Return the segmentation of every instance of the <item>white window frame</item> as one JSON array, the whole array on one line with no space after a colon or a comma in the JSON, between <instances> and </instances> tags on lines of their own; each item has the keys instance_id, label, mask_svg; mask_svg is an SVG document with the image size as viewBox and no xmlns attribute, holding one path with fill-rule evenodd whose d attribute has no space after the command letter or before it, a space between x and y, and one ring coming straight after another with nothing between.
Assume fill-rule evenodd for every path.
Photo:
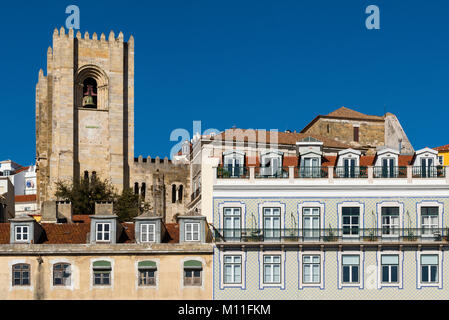
<instances>
[{"instance_id":1,"label":"white window frame","mask_svg":"<svg viewBox=\"0 0 449 320\"><path fill-rule=\"evenodd\" d=\"M298 287L301 291L304 288L312 287L317 288L324 289L325 278L324 269L325 259L325 255L323 251L299 251L298 253L298 257L299 283ZM305 283L303 280L303 257L306 256L320 256L320 282L318 283Z\"/></svg>"},{"instance_id":2,"label":"white window frame","mask_svg":"<svg viewBox=\"0 0 449 320\"><path fill-rule=\"evenodd\" d=\"M384 238L397 238L401 236L401 230L403 233L403 225L404 207L404 203L396 201L385 201L387 202L382 202L377 204L377 228L381 230L381 237ZM394 234L391 235L383 234L382 221L382 208L384 207L398 207L399 209L399 216L398 231L398 235L394 235Z\"/></svg>"},{"instance_id":3,"label":"white window frame","mask_svg":"<svg viewBox=\"0 0 449 320\"><path fill-rule=\"evenodd\" d=\"M241 228L242 230L246 228L246 204L242 202L238 201L228 201L220 204L219 205L219 215L220 213L219 227L220 229L224 229L224 210L227 208L240 208L241 214ZM257 225L253 227L257 228Z\"/></svg>"},{"instance_id":4,"label":"white window frame","mask_svg":"<svg viewBox=\"0 0 449 320\"><path fill-rule=\"evenodd\" d=\"M114 279L115 261L110 258L103 257L99 258L91 259L90 264L90 291L98 289L114 290ZM106 261L110 262L111 266L110 275L110 284L108 285L95 285L93 284L94 280L94 271L93 264L98 261Z\"/></svg>"},{"instance_id":5,"label":"white window frame","mask_svg":"<svg viewBox=\"0 0 449 320\"><path fill-rule=\"evenodd\" d=\"M220 258L221 264L220 263L221 269L221 288L228 287L244 288L244 284L245 280L244 276L245 274L244 270L245 268L245 261L244 259L246 258L243 252L237 252L229 251L223 252L222 250ZM226 257L233 257L234 260L236 257L240 258L240 275L241 277L240 282L235 282L234 278L234 282L226 283L225 271L226 261ZM238 265L238 263L232 262L231 264L234 266ZM232 269L233 271L234 273L234 269ZM234 277L235 279L235 274Z\"/></svg>"},{"instance_id":6,"label":"white window frame","mask_svg":"<svg viewBox=\"0 0 449 320\"><path fill-rule=\"evenodd\" d=\"M19 226L15 226L14 230L15 238L15 242L22 243L28 243L30 240L30 226L26 225L17 225ZM23 236L26 235L27 239L23 239ZM19 228L21 229L19 233ZM20 234L20 238L19 240L19 236ZM26 230L26 231L24 230L25 228Z\"/></svg>"},{"instance_id":7,"label":"white window frame","mask_svg":"<svg viewBox=\"0 0 449 320\"><path fill-rule=\"evenodd\" d=\"M337 229L341 229L342 238L347 239L355 238L359 239L362 234L363 234L365 226L364 226L365 204L360 202L356 202L349 201L345 202L339 203L337 205L338 218L338 222ZM345 208L346 207L359 207L359 234L357 235L344 235L343 232L343 208Z\"/></svg>"},{"instance_id":8,"label":"white window frame","mask_svg":"<svg viewBox=\"0 0 449 320\"><path fill-rule=\"evenodd\" d=\"M420 231L423 226L422 225L422 207L438 207L438 229L442 236L443 216L444 208L444 204L440 202L436 201L423 201L418 203L417 202L418 222L418 228ZM422 234L423 237L433 238L433 234L427 235L429 234Z\"/></svg>"},{"instance_id":9,"label":"white window frame","mask_svg":"<svg viewBox=\"0 0 449 320\"><path fill-rule=\"evenodd\" d=\"M156 224L154 223L141 223L140 226L140 242L143 243L154 243L156 240ZM147 227L147 231L145 232L143 231L144 227ZM143 240L145 234L147 239L146 241ZM150 239L150 235L152 235L152 239ZM153 229L151 234L151 228Z\"/></svg>"},{"instance_id":10,"label":"white window frame","mask_svg":"<svg viewBox=\"0 0 449 320\"><path fill-rule=\"evenodd\" d=\"M418 279L417 282L417 288L420 289L423 287L436 287L440 289L443 289L443 252L441 251L437 251L433 250L431 251L417 251L416 254L416 262ZM431 283L429 282L423 283L422 281L421 258L422 255L437 255L438 259L438 282Z\"/></svg>"},{"instance_id":11,"label":"white window frame","mask_svg":"<svg viewBox=\"0 0 449 320\"><path fill-rule=\"evenodd\" d=\"M320 210L320 230L324 230L325 226L325 204L321 202L315 201L305 201L303 202L298 204L298 226L300 230L303 230L303 209L306 208L319 208Z\"/></svg>"},{"instance_id":12,"label":"white window frame","mask_svg":"<svg viewBox=\"0 0 449 320\"><path fill-rule=\"evenodd\" d=\"M103 242L107 243L111 242L111 237L112 233L111 231L112 227L112 223L110 222L96 222L95 227L95 232L96 242ZM109 225L109 231L104 231L104 227L105 225ZM104 240L104 235L107 234L109 235L109 240ZM99 231L98 229L99 225L102 225L102 231ZM101 238L101 240L99 236L100 234L102 235Z\"/></svg>"},{"instance_id":13,"label":"white window frame","mask_svg":"<svg viewBox=\"0 0 449 320\"><path fill-rule=\"evenodd\" d=\"M264 220L263 222L264 214L264 209L267 208L280 208L280 229L283 230L284 228L285 216L286 204L281 202L275 201L271 201L273 202L264 202L259 204L258 206L259 218L259 222L257 228L263 230L264 226Z\"/></svg>"},{"instance_id":14,"label":"white window frame","mask_svg":"<svg viewBox=\"0 0 449 320\"><path fill-rule=\"evenodd\" d=\"M340 289L344 287L354 287L362 289L364 288L364 266L365 252L357 251L339 251L337 257L338 273L337 278L338 276L338 288ZM343 280L343 256L359 256L359 282L357 283L344 283Z\"/></svg>"},{"instance_id":15,"label":"white window frame","mask_svg":"<svg viewBox=\"0 0 449 320\"><path fill-rule=\"evenodd\" d=\"M278 288L285 289L285 265L286 265L285 261L286 257L284 249L280 251L259 251L259 289L268 288ZM265 283L264 280L264 257L266 256L280 256L280 283Z\"/></svg>"},{"instance_id":16,"label":"white window frame","mask_svg":"<svg viewBox=\"0 0 449 320\"><path fill-rule=\"evenodd\" d=\"M400 289L403 289L403 262L404 256L403 251L378 251L377 253L378 279L377 283L378 285L378 289L381 289L383 287L396 287ZM398 255L398 282L396 283L382 283L382 263L381 259L382 255Z\"/></svg>"},{"instance_id":17,"label":"white window frame","mask_svg":"<svg viewBox=\"0 0 449 320\"><path fill-rule=\"evenodd\" d=\"M201 230L201 223L199 222L186 222L184 228L184 237L186 242L197 242L201 241L200 228ZM191 229L190 231L187 230L190 225ZM197 230L195 230L194 226L197 226ZM197 239L195 239L194 235L197 235ZM190 234L191 236L189 237L188 235Z\"/></svg>"}]
</instances>

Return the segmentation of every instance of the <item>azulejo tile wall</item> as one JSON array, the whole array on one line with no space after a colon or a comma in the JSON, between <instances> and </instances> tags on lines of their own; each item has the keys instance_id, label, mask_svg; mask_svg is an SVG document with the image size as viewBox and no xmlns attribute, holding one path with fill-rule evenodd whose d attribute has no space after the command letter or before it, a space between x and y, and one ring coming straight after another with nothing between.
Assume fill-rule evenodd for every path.
<instances>
[{"instance_id":1,"label":"azulejo tile wall","mask_svg":"<svg viewBox=\"0 0 449 320\"><path fill-rule=\"evenodd\" d=\"M398 245L389 247L383 246L380 252L378 247L365 245L362 249L358 244L350 247L344 246L341 252L337 247L303 247L301 252L300 247L285 246L282 250L280 246L256 248L250 246L222 247L218 242L214 252L214 283L213 298L218 300L227 299L391 299L449 299L449 283L446 274L448 257L447 246L423 246L420 252L417 245L410 246L405 245L400 249ZM239 205L242 209L242 217L246 228L257 228L262 226L259 212L266 202L270 206L277 202L282 209L285 228L298 228L301 205L308 202L318 203L322 206L321 219L325 228L339 228L338 212L339 204L345 202L360 203L363 220L363 227L368 228L377 227L380 203L390 204L395 203L402 207L402 216L401 227L418 228L419 206L439 204L442 217L441 227L446 228L449 224L445 211L449 206L449 198L445 197L386 197L306 198L221 198L214 198L214 227L222 228L222 211L225 206ZM281 271L281 284L275 287L264 287L261 283L261 255L268 252L282 255ZM320 284L311 287L302 285L301 276L302 261L301 254L321 254L322 271ZM233 287L223 284L222 277L223 254L231 254L242 253L242 285ZM380 253L395 253L399 255L399 284L392 287L385 287L380 280ZM350 287L341 285L341 254L360 254L360 283ZM420 254L439 254L439 282L431 286L420 283Z\"/></svg>"}]
</instances>

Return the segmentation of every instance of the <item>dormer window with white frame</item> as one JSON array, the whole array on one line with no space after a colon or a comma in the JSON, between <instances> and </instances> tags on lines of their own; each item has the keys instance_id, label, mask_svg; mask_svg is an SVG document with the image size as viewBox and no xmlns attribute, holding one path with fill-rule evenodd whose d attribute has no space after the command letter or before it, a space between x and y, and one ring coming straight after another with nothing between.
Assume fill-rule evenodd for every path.
<instances>
[{"instance_id":1,"label":"dormer window with white frame","mask_svg":"<svg viewBox=\"0 0 449 320\"><path fill-rule=\"evenodd\" d=\"M195 223L185 223L185 241L188 242L199 242L200 240L200 223Z\"/></svg>"},{"instance_id":2,"label":"dormer window with white frame","mask_svg":"<svg viewBox=\"0 0 449 320\"><path fill-rule=\"evenodd\" d=\"M360 158L361 152L353 149L347 149L339 152L338 155L338 159L336 171L336 175L341 178L354 178L360 176Z\"/></svg>"},{"instance_id":3,"label":"dormer window with white frame","mask_svg":"<svg viewBox=\"0 0 449 320\"><path fill-rule=\"evenodd\" d=\"M283 177L282 163L282 159L283 153L279 151L267 151L262 153L261 154L261 161L260 176L267 177Z\"/></svg>"},{"instance_id":4,"label":"dormer window with white frame","mask_svg":"<svg viewBox=\"0 0 449 320\"><path fill-rule=\"evenodd\" d=\"M96 223L96 241L99 242L110 242L111 240L111 223L107 222L100 222Z\"/></svg>"},{"instance_id":5,"label":"dormer window with white frame","mask_svg":"<svg viewBox=\"0 0 449 320\"><path fill-rule=\"evenodd\" d=\"M415 159L413 165L413 177L431 178L435 178L443 175L442 169L437 168L437 164L439 163L438 156L438 151L428 148L424 148L419 150L415 152Z\"/></svg>"},{"instance_id":6,"label":"dormer window with white frame","mask_svg":"<svg viewBox=\"0 0 449 320\"><path fill-rule=\"evenodd\" d=\"M142 243L146 243L155 242L155 233L156 225L153 223L141 223L140 226L140 242Z\"/></svg>"},{"instance_id":7,"label":"dormer window with white frame","mask_svg":"<svg viewBox=\"0 0 449 320\"><path fill-rule=\"evenodd\" d=\"M399 151L387 148L377 152L377 159L375 163L374 174L374 178L394 178L398 177L399 173L398 162L399 155ZM403 173L405 172L400 172Z\"/></svg>"},{"instance_id":8,"label":"dormer window with white frame","mask_svg":"<svg viewBox=\"0 0 449 320\"><path fill-rule=\"evenodd\" d=\"M22 242L27 243L29 240L29 226L15 226L15 242Z\"/></svg>"},{"instance_id":9,"label":"dormer window with white frame","mask_svg":"<svg viewBox=\"0 0 449 320\"><path fill-rule=\"evenodd\" d=\"M240 151L235 150L231 150L223 153L223 160L224 170L229 177L239 177L244 173L245 157L245 153Z\"/></svg>"}]
</instances>

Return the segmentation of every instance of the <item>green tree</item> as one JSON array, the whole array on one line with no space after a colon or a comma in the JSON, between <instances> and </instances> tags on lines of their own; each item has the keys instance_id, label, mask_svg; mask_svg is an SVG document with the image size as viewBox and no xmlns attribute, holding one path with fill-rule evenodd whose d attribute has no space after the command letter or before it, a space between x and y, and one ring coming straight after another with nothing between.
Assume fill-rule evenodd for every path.
<instances>
[{"instance_id":1,"label":"green tree","mask_svg":"<svg viewBox=\"0 0 449 320\"><path fill-rule=\"evenodd\" d=\"M140 214L141 201L139 195L134 193L131 188L125 188L120 196L118 196L114 205L114 213L118 216L120 221L132 221L132 219Z\"/></svg>"},{"instance_id":2,"label":"green tree","mask_svg":"<svg viewBox=\"0 0 449 320\"><path fill-rule=\"evenodd\" d=\"M116 193L113 187L107 179L103 181L93 176L91 179L86 178L82 178L78 181L72 182L68 182L58 181L56 184L57 189L55 194L58 200L71 201L74 214L86 214L91 215L95 213L95 202L100 201L113 201L117 198Z\"/></svg>"}]
</instances>

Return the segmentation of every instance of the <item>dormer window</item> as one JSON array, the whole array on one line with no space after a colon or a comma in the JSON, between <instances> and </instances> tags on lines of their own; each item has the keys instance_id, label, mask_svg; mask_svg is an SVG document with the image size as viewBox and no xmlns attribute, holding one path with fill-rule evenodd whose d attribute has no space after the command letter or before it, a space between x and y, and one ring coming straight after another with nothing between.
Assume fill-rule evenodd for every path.
<instances>
[{"instance_id":1,"label":"dormer window","mask_svg":"<svg viewBox=\"0 0 449 320\"><path fill-rule=\"evenodd\" d=\"M16 226L15 229L15 241L18 242L28 242L29 240L29 226Z\"/></svg>"},{"instance_id":2,"label":"dormer window","mask_svg":"<svg viewBox=\"0 0 449 320\"><path fill-rule=\"evenodd\" d=\"M228 176L232 177L240 177L243 173L243 172L245 153L238 151L229 151L223 153L223 157L224 171L225 169Z\"/></svg>"},{"instance_id":3,"label":"dormer window","mask_svg":"<svg viewBox=\"0 0 449 320\"><path fill-rule=\"evenodd\" d=\"M96 226L96 241L99 242L110 242L111 224L112 223L97 223Z\"/></svg>"},{"instance_id":4,"label":"dormer window","mask_svg":"<svg viewBox=\"0 0 449 320\"><path fill-rule=\"evenodd\" d=\"M420 150L416 151L416 155L415 160L413 166L413 177L432 178L443 176L442 169L437 167L438 159L438 152L435 150L429 148L425 148Z\"/></svg>"},{"instance_id":5,"label":"dormer window","mask_svg":"<svg viewBox=\"0 0 449 320\"><path fill-rule=\"evenodd\" d=\"M185 241L189 242L200 241L200 223L185 223Z\"/></svg>"},{"instance_id":6,"label":"dormer window","mask_svg":"<svg viewBox=\"0 0 449 320\"><path fill-rule=\"evenodd\" d=\"M269 151L271 152L262 153L261 156L261 171L260 175L266 177L282 177L282 152L276 151Z\"/></svg>"},{"instance_id":7,"label":"dormer window","mask_svg":"<svg viewBox=\"0 0 449 320\"><path fill-rule=\"evenodd\" d=\"M405 167L400 170L398 166L399 158L399 151L388 148L378 151L374 171L374 178L395 178L399 176L403 176L406 175L406 171Z\"/></svg>"},{"instance_id":8,"label":"dormer window","mask_svg":"<svg viewBox=\"0 0 449 320\"><path fill-rule=\"evenodd\" d=\"M339 152L338 154L339 156L336 171L336 175L341 178L354 178L359 176L359 164L361 152L356 150L351 149L347 149Z\"/></svg>"},{"instance_id":9,"label":"dormer window","mask_svg":"<svg viewBox=\"0 0 449 320\"><path fill-rule=\"evenodd\" d=\"M141 242L144 243L155 242L155 224L153 223L142 223L140 224L141 230L140 229Z\"/></svg>"}]
</instances>

